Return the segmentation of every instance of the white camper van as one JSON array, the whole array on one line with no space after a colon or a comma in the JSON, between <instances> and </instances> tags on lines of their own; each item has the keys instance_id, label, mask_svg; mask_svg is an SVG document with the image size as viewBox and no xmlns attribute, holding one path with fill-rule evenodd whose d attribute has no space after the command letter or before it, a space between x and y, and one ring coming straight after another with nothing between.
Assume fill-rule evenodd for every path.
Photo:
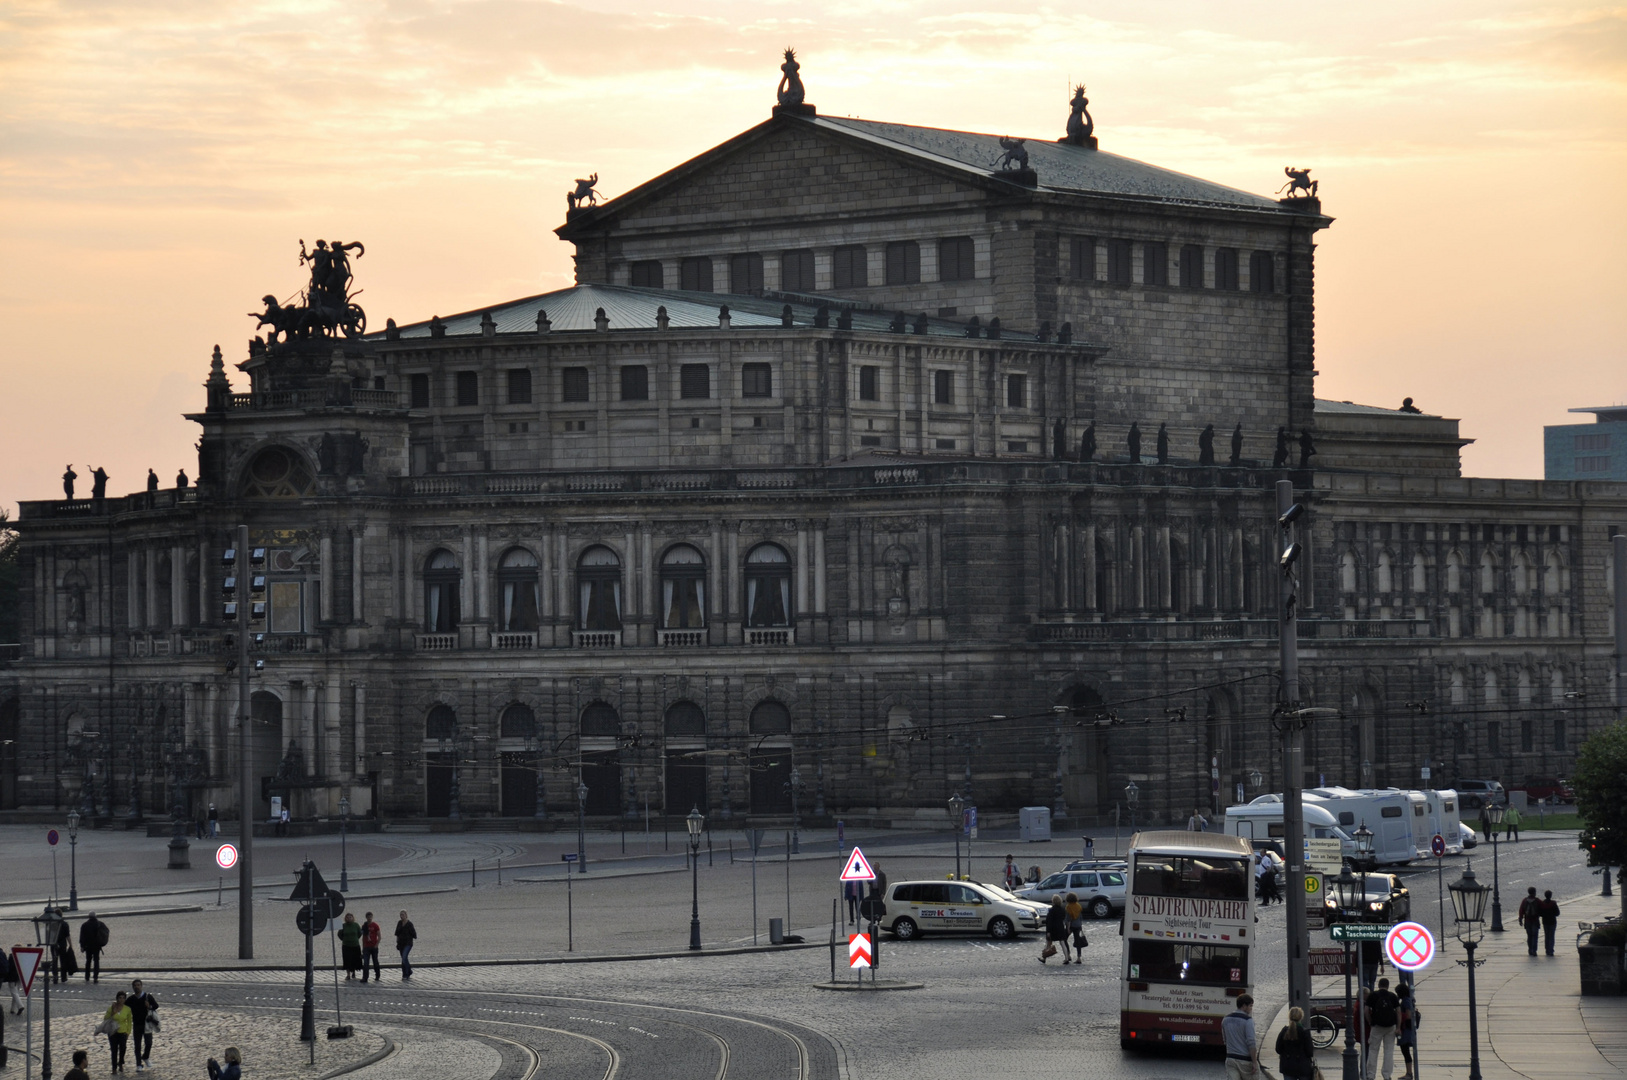
<instances>
[{"instance_id":1,"label":"white camper van","mask_svg":"<svg viewBox=\"0 0 1627 1080\"><path fill-rule=\"evenodd\" d=\"M1460 854L1463 850L1460 823L1459 799L1456 791L1452 789L1435 789L1422 792L1426 797L1426 817L1432 830L1431 836L1424 838L1420 844L1421 852L1427 856L1429 843L1435 833L1441 835L1445 841L1447 854Z\"/></svg>"},{"instance_id":2,"label":"white camper van","mask_svg":"<svg viewBox=\"0 0 1627 1080\"><path fill-rule=\"evenodd\" d=\"M1304 792L1305 803L1319 806L1333 815L1340 828L1350 833L1364 824L1372 831L1374 848L1369 869L1390 865L1407 865L1417 856L1414 840L1412 799L1399 789L1362 790L1328 787L1308 789ZM1427 850L1428 838L1424 841Z\"/></svg>"},{"instance_id":3,"label":"white camper van","mask_svg":"<svg viewBox=\"0 0 1627 1080\"><path fill-rule=\"evenodd\" d=\"M1283 804L1279 796L1266 795L1248 804L1232 806L1227 809L1224 830L1227 834L1254 840L1276 840L1280 845L1285 835ZM1335 838L1340 840L1342 856L1354 857L1356 845L1348 831L1340 829L1333 815L1325 809L1307 801L1302 804L1305 834L1307 838Z\"/></svg>"}]
</instances>

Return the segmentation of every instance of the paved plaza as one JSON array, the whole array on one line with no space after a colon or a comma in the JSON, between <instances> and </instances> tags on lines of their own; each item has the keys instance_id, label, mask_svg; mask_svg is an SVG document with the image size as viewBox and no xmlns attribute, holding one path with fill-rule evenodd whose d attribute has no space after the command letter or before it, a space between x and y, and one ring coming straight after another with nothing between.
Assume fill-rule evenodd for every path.
<instances>
[{"instance_id":1,"label":"paved plaza","mask_svg":"<svg viewBox=\"0 0 1627 1080\"><path fill-rule=\"evenodd\" d=\"M691 883L678 836L628 834L625 859L620 833L589 834L589 872L571 881L569 931L560 852L576 850L574 833L374 834L349 838L345 847L353 911L374 910L386 932L384 960L394 960L388 932L398 910L408 909L421 935L410 983L391 965L379 983L338 981L338 1003L356 1038L309 1047L297 1041L304 948L286 898L294 869L308 855L337 885L340 843L336 837L257 839L256 960L237 962L235 892L224 890L217 908L211 843L193 843L193 871L167 871L165 840L132 833L81 833L78 866L81 915L95 909L113 929L103 981L92 987L77 979L52 989L57 1076L74 1045L92 1049L92 1076L104 1075L107 1050L88 1033L115 990L140 973L168 1011L149 1074L158 1079L203 1076L202 1060L232 1040L245 1049L252 1078L350 1076L371 1080L432 1076L461 1080L600 1077L849 1077L867 1080L980 1077L1203 1077L1223 1074L1215 1059L1123 1054L1118 1047L1118 941L1116 921L1090 922L1085 965L1066 968L1036 964L1037 942L947 936L881 946L881 976L924 984L920 990L842 995L813 988L831 976L827 942L840 855L832 833L803 833L800 852L786 862L782 835L766 838L757 869L759 948L752 948L752 873L743 834L716 832L697 872L704 951L687 952ZM1500 875L1510 932L1487 938L1478 975L1485 1077L1588 1078L1625 1075L1619 1032L1627 1029L1623 1003L1578 997L1574 923L1620 909L1603 898L1572 837L1537 835L1501 850ZM1424 1067L1440 1077L1467 1077L1466 988L1456 943L1419 979ZM50 882L50 858L36 826L0 830L0 855L16 868L0 932L24 941ZM850 833L894 880L941 876L954 868L948 834ZM1254 973L1262 1040L1273 1041L1286 991L1281 905L1261 909L1262 950ZM1526 885L1553 889L1565 910L1558 957L1528 959L1511 911ZM976 844L974 873L992 877L1005 850L1050 870L1077 853L1071 842L1025 845L1002 839ZM319 940L315 999L317 1031L336 1021L330 945ZM1434 867L1409 870L1415 918L1435 927ZM768 947L767 920L785 916L789 866L791 930L809 947ZM1491 880L1490 852L1472 855L1481 880ZM1338 1077L1337 1052L1325 1052L1322 1069ZM13 1020L6 1042L20 1049L23 1028ZM1444 864L1448 882L1462 872L1463 857Z\"/></svg>"}]
</instances>

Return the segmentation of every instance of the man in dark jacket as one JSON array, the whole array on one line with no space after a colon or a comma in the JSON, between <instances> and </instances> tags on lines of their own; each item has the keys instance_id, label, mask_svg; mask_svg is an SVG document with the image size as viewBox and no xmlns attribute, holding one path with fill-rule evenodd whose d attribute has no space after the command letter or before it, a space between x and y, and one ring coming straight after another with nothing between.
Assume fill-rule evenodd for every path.
<instances>
[{"instance_id":1,"label":"man in dark jacket","mask_svg":"<svg viewBox=\"0 0 1627 1080\"><path fill-rule=\"evenodd\" d=\"M65 919L57 924L56 938L52 945L55 963L56 980L59 984L65 982L71 973L77 970L77 959L73 952L71 931Z\"/></svg>"},{"instance_id":2,"label":"man in dark jacket","mask_svg":"<svg viewBox=\"0 0 1627 1080\"><path fill-rule=\"evenodd\" d=\"M64 1075L63 1080L89 1080L87 1069L88 1065L88 1053L84 1050L75 1050L72 1056L72 1068Z\"/></svg>"},{"instance_id":3,"label":"man in dark jacket","mask_svg":"<svg viewBox=\"0 0 1627 1080\"><path fill-rule=\"evenodd\" d=\"M410 962L410 954L417 936L415 927L408 917L407 911L402 910L399 915L399 920L395 930L396 947L401 958L402 978L406 980L411 978L412 970Z\"/></svg>"},{"instance_id":4,"label":"man in dark jacket","mask_svg":"<svg viewBox=\"0 0 1627 1080\"><path fill-rule=\"evenodd\" d=\"M132 981L132 992L125 1002L132 1012L131 1041L135 1050L137 1072L142 1071L149 1067L153 1035L148 1023L156 1024L155 1013L159 1005L153 995L145 991L143 981L139 978Z\"/></svg>"},{"instance_id":5,"label":"man in dark jacket","mask_svg":"<svg viewBox=\"0 0 1627 1080\"><path fill-rule=\"evenodd\" d=\"M80 950L84 955L84 965L85 981L99 983L100 963L100 955L110 937L106 925L92 912L81 926L79 933Z\"/></svg>"},{"instance_id":6,"label":"man in dark jacket","mask_svg":"<svg viewBox=\"0 0 1627 1080\"><path fill-rule=\"evenodd\" d=\"M1537 953L1541 902L1537 896L1535 887L1528 887L1528 894L1521 902L1518 909L1518 923L1526 929L1528 954L1534 957Z\"/></svg>"},{"instance_id":7,"label":"man in dark jacket","mask_svg":"<svg viewBox=\"0 0 1627 1080\"><path fill-rule=\"evenodd\" d=\"M1557 927L1557 921L1561 912L1558 904L1553 899L1551 890L1546 890L1538 910L1543 927L1546 956L1555 956L1555 939Z\"/></svg>"}]
</instances>

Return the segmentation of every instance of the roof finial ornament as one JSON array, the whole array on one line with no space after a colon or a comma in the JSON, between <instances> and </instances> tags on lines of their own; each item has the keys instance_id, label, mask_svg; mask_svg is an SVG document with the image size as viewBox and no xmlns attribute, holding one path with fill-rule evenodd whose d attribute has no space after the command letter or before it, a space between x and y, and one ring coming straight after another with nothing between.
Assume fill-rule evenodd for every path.
<instances>
[{"instance_id":1,"label":"roof finial ornament","mask_svg":"<svg viewBox=\"0 0 1627 1080\"><path fill-rule=\"evenodd\" d=\"M1094 123L1088 111L1088 101L1085 84L1080 84L1076 87L1071 103L1071 110L1066 126L1066 136L1060 141L1066 144L1089 149L1097 149L1097 141L1093 135Z\"/></svg>"},{"instance_id":2,"label":"roof finial ornament","mask_svg":"<svg viewBox=\"0 0 1627 1080\"><path fill-rule=\"evenodd\" d=\"M806 103L805 88L800 77L800 65L797 60L793 49L788 47L784 51L784 62L781 66L782 76L777 89L777 98L778 104L774 111L777 114L783 112L795 115L815 115L814 106Z\"/></svg>"}]
</instances>

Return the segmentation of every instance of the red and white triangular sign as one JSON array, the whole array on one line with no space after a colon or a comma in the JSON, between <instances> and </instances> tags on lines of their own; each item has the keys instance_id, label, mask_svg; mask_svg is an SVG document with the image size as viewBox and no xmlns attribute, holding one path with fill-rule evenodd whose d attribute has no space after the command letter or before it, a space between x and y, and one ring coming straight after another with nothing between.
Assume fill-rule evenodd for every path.
<instances>
[{"instance_id":1,"label":"red and white triangular sign","mask_svg":"<svg viewBox=\"0 0 1627 1080\"><path fill-rule=\"evenodd\" d=\"M34 977L41 964L44 951L44 947L15 946L12 953L22 987L22 994L29 995Z\"/></svg>"},{"instance_id":2,"label":"red and white triangular sign","mask_svg":"<svg viewBox=\"0 0 1627 1080\"><path fill-rule=\"evenodd\" d=\"M840 881L872 881L876 879L876 875L860 849L855 846L840 876Z\"/></svg>"}]
</instances>

